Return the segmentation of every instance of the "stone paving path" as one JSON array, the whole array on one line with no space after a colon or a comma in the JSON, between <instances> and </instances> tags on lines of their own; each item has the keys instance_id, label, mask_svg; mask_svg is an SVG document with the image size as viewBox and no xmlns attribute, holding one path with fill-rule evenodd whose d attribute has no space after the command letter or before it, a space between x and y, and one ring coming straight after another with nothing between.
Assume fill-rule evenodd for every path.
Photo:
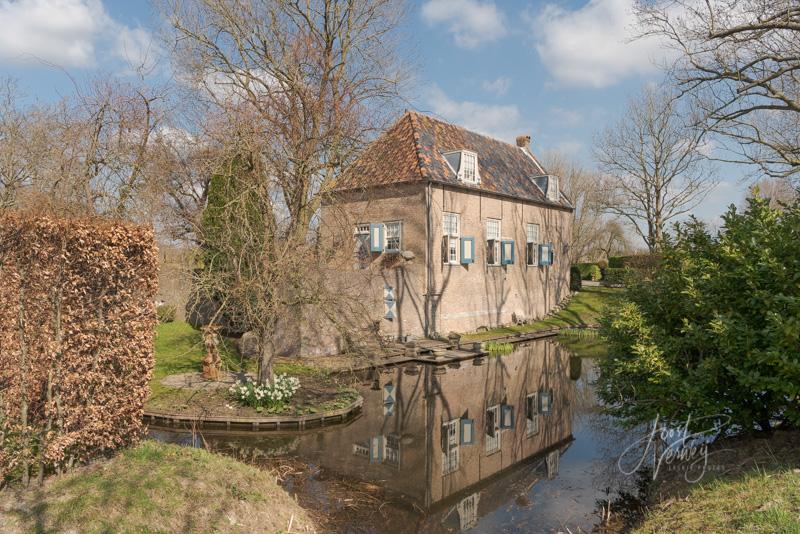
<instances>
[{"instance_id":1,"label":"stone paving path","mask_svg":"<svg viewBox=\"0 0 800 534\"><path fill-rule=\"evenodd\" d=\"M216 381L205 380L200 372L191 372L185 373L170 375L161 380L162 385L173 388L190 389L209 389L228 388L234 384L237 380L241 380L246 376L242 373L238 373L220 372L220 379Z\"/></svg>"}]
</instances>

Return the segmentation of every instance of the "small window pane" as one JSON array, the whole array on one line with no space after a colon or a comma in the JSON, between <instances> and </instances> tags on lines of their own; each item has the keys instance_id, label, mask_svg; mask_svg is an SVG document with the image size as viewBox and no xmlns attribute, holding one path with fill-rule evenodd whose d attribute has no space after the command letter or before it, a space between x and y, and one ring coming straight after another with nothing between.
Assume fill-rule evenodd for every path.
<instances>
[{"instance_id":1,"label":"small window pane","mask_svg":"<svg viewBox=\"0 0 800 534\"><path fill-rule=\"evenodd\" d=\"M443 213L443 234L445 235L458 236L459 232L459 218L458 214L454 213Z\"/></svg>"},{"instance_id":2,"label":"small window pane","mask_svg":"<svg viewBox=\"0 0 800 534\"><path fill-rule=\"evenodd\" d=\"M539 224L532 224L530 223L526 225L526 235L528 243L539 243Z\"/></svg>"},{"instance_id":3,"label":"small window pane","mask_svg":"<svg viewBox=\"0 0 800 534\"><path fill-rule=\"evenodd\" d=\"M388 222L386 225L386 251L399 251L401 247L401 222Z\"/></svg>"},{"instance_id":4,"label":"small window pane","mask_svg":"<svg viewBox=\"0 0 800 534\"><path fill-rule=\"evenodd\" d=\"M494 219L487 219L487 239L499 240L501 235L500 220Z\"/></svg>"}]
</instances>

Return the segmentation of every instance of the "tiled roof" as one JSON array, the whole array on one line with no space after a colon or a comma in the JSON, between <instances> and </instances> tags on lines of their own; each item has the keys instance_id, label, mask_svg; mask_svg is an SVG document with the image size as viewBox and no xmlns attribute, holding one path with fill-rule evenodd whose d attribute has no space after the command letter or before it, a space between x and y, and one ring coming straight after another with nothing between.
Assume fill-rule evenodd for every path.
<instances>
[{"instance_id":1,"label":"tiled roof","mask_svg":"<svg viewBox=\"0 0 800 534\"><path fill-rule=\"evenodd\" d=\"M523 148L488 137L416 112L406 112L397 122L375 141L367 147L360 157L340 179L336 190L360 189L402 183L431 181L469 189L476 189L536 202L572 208L562 196L561 202L550 202L532 178L546 173L537 161ZM459 180L456 174L445 158L444 153L459 150L468 150L477 153L480 184L472 185Z\"/></svg>"}]
</instances>

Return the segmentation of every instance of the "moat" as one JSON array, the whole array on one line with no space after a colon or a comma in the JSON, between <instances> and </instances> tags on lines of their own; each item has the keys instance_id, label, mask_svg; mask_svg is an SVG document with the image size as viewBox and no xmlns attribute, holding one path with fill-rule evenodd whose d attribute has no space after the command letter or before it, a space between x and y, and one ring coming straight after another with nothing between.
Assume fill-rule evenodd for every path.
<instances>
[{"instance_id":1,"label":"moat","mask_svg":"<svg viewBox=\"0 0 800 534\"><path fill-rule=\"evenodd\" d=\"M413 365L377 370L363 377L358 388L364 399L362 414L346 424L302 433L210 433L151 428L151 435L160 440L207 447L267 467L283 466L281 480L303 505L336 517L335 529L350 532L590 532L599 526L603 505L634 488L635 477L622 475L616 464L621 452L634 440L599 411L592 384L597 373L593 360L579 358L553 340L539 340L516 347L510 354L480 358L447 366Z\"/></svg>"}]
</instances>

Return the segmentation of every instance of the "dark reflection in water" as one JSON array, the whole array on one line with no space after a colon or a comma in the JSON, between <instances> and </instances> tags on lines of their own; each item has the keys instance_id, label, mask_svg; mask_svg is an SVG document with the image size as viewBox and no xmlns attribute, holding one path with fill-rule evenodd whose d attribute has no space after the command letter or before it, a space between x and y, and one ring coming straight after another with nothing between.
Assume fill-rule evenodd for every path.
<instances>
[{"instance_id":1,"label":"dark reflection in water","mask_svg":"<svg viewBox=\"0 0 800 534\"><path fill-rule=\"evenodd\" d=\"M359 388L364 400L363 414L346 425L306 433L245 435L206 434L202 437L216 449L232 451L240 456L267 455L290 455L339 475L371 482L404 499L417 513L411 523L384 526L379 532L409 531L436 532L467 530L478 532L589 532L598 524L597 501L612 499L629 480L620 478L615 462L621 449L630 442L612 423L598 413L591 384L595 368L591 361L580 361L557 343L542 340L518 347L512 354L466 361L456 366L418 366L396 367L373 372ZM191 444L193 435L169 430L150 429L154 438ZM363 531L358 525L351 525L350 531Z\"/></svg>"}]
</instances>

